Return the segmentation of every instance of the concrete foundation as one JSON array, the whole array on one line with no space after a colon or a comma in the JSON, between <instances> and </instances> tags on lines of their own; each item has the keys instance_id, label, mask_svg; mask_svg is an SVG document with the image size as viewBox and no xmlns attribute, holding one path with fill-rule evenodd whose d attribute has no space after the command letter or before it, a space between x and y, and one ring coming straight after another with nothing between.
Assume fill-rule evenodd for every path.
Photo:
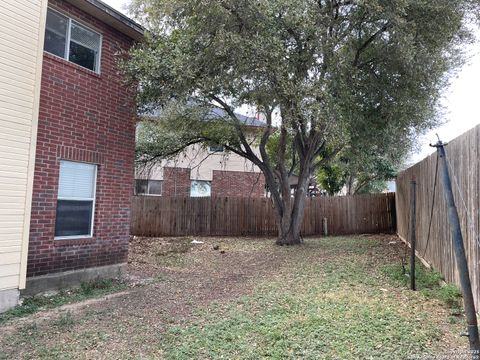
<instances>
[{"instance_id":1,"label":"concrete foundation","mask_svg":"<svg viewBox=\"0 0 480 360\"><path fill-rule=\"evenodd\" d=\"M126 273L127 267L126 263L76 270L57 273L27 278L26 285L26 289L22 290L22 296L29 296L49 291L59 290L61 289L78 286L82 283L92 281L97 279L116 278L122 277Z\"/></svg>"},{"instance_id":2,"label":"concrete foundation","mask_svg":"<svg viewBox=\"0 0 480 360\"><path fill-rule=\"evenodd\" d=\"M19 290L17 289L8 289L6 290L0 290L0 313L4 312L14 307L18 304L19 300Z\"/></svg>"}]
</instances>

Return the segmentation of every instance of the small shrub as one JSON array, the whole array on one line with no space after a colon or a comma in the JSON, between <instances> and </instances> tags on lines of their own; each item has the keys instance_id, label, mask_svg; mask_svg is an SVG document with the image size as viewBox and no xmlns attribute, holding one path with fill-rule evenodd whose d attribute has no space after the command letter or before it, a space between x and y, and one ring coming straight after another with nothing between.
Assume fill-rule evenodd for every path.
<instances>
[{"instance_id":1,"label":"small shrub","mask_svg":"<svg viewBox=\"0 0 480 360\"><path fill-rule=\"evenodd\" d=\"M442 285L443 279L442 275L439 272L425 268L420 262L417 262L415 269L415 276L417 290L427 297L439 300L446 304L449 308L458 310L462 308L461 300L462 296L460 291L457 286L450 284ZM387 265L382 269L387 278L402 286L409 286L410 282L410 279L408 271L410 269L409 265L406 266L407 272L405 274L401 263L400 264Z\"/></svg>"},{"instance_id":2,"label":"small shrub","mask_svg":"<svg viewBox=\"0 0 480 360\"><path fill-rule=\"evenodd\" d=\"M461 308L462 306L462 296L461 292L456 286L451 284L449 284L442 286L438 291L438 298L446 303L449 307L454 308Z\"/></svg>"}]
</instances>

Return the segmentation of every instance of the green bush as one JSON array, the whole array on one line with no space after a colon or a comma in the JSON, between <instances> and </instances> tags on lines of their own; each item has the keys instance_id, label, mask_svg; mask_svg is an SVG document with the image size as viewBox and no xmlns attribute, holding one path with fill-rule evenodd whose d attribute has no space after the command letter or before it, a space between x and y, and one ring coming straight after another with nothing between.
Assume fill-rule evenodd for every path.
<instances>
[{"instance_id":1,"label":"green bush","mask_svg":"<svg viewBox=\"0 0 480 360\"><path fill-rule=\"evenodd\" d=\"M462 306L461 301L462 296L458 287L452 284L443 284L444 280L443 276L438 272L434 270L428 270L420 261L416 262L415 271L416 289L429 298L433 298L439 300L452 309L461 309ZM402 286L410 286L410 276L409 272L410 268L409 264L405 265L405 269L400 263L384 266L383 272L392 282Z\"/></svg>"}]
</instances>

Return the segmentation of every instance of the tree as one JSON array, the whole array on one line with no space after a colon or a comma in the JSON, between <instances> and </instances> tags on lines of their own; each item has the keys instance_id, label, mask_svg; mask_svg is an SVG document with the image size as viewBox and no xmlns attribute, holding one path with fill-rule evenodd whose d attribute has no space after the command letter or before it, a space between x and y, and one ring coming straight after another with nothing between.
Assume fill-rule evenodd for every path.
<instances>
[{"instance_id":1,"label":"tree","mask_svg":"<svg viewBox=\"0 0 480 360\"><path fill-rule=\"evenodd\" d=\"M162 119L151 126L150 145L142 145L140 158L145 161L161 158L194 143L212 141L253 162L264 174L276 212L279 235L277 241L279 245L299 243L308 179L318 169L326 165L348 144L358 138L370 145L411 139L434 124L438 99L451 73L462 61L462 44L471 39L463 20L479 11L478 0L368 0L135 0L132 10L150 31L146 41L131 50L129 61L123 64L125 72L140 90L138 98L141 108L146 111L153 107L162 108ZM245 126L233 111L243 105L263 112L267 126L255 141L260 153L254 153L251 140L245 136ZM188 105L193 97L199 109L206 109L214 105L225 111L224 119L207 121L207 109L201 116ZM273 132L279 135L278 150L273 159L265 149ZM288 183L288 176L297 168L298 186L292 198ZM289 155L292 160L289 166L285 160Z\"/></svg>"},{"instance_id":2,"label":"tree","mask_svg":"<svg viewBox=\"0 0 480 360\"><path fill-rule=\"evenodd\" d=\"M340 192L346 183L346 175L345 170L342 163L336 162L332 162L327 164L318 171L316 178L321 187L321 189L327 191L328 195L333 196Z\"/></svg>"},{"instance_id":3,"label":"tree","mask_svg":"<svg viewBox=\"0 0 480 360\"><path fill-rule=\"evenodd\" d=\"M380 148L377 146L367 145L359 141L353 146L348 146L328 165L318 171L316 175L318 181L322 187L331 195L335 195L345 187L347 196L360 193L370 193L383 191L386 187L388 181L393 179L404 164L413 145L403 142L396 142L392 144L388 144L388 148Z\"/></svg>"}]
</instances>

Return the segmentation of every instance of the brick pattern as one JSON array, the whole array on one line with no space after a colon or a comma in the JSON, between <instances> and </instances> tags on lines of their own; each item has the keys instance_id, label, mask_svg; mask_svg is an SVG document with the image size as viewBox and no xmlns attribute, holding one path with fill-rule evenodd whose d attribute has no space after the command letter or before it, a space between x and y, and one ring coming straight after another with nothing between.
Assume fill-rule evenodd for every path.
<instances>
[{"instance_id":1,"label":"brick pattern","mask_svg":"<svg viewBox=\"0 0 480 360\"><path fill-rule=\"evenodd\" d=\"M191 169L187 168L167 167L163 167L163 173L162 196L190 196L190 192L191 184L190 175Z\"/></svg>"},{"instance_id":2,"label":"brick pattern","mask_svg":"<svg viewBox=\"0 0 480 360\"><path fill-rule=\"evenodd\" d=\"M261 197L265 196L265 182L264 175L260 173L235 171L221 171L213 170L213 179L211 183L211 196L226 196L237 197L248 196ZM191 173L191 169L187 168L167 167L163 167L163 175L162 196L190 196L191 181L190 177Z\"/></svg>"},{"instance_id":3,"label":"brick pattern","mask_svg":"<svg viewBox=\"0 0 480 360\"><path fill-rule=\"evenodd\" d=\"M253 196L258 197L265 196L265 179L263 173L229 171L221 171L213 170L212 191L212 196Z\"/></svg>"},{"instance_id":4,"label":"brick pattern","mask_svg":"<svg viewBox=\"0 0 480 360\"><path fill-rule=\"evenodd\" d=\"M122 84L116 64L116 54L119 50L126 49L131 45L131 40L119 32L62 0L49 0L50 6L88 25L103 35L100 75L94 72L50 54L44 53L44 58L41 91L30 235L27 276L34 276L64 271L126 262L128 253L130 206L134 173L134 146L135 138L132 96ZM54 240L55 217L58 187L59 163L61 158L98 164L97 187L93 238L82 239Z\"/></svg>"}]
</instances>

